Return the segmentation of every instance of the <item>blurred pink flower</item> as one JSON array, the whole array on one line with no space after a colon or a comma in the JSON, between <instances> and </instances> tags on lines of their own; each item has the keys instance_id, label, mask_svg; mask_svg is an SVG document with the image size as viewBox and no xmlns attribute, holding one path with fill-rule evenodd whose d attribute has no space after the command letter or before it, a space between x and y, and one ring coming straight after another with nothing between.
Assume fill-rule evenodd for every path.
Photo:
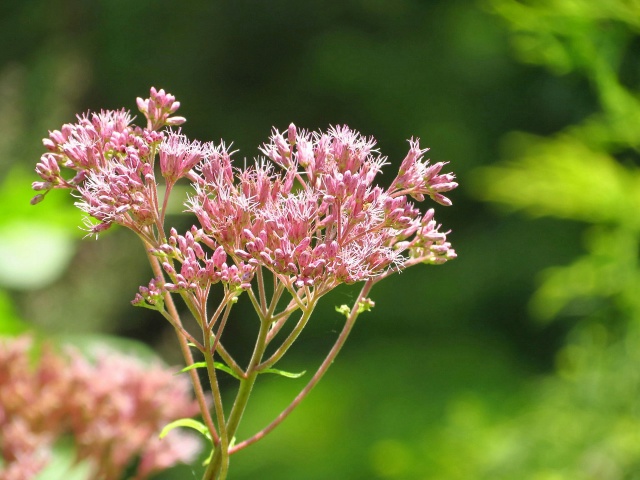
<instances>
[{"instance_id":1,"label":"blurred pink flower","mask_svg":"<svg viewBox=\"0 0 640 480\"><path fill-rule=\"evenodd\" d=\"M195 415L199 407L191 398L189 380L185 377L176 377L172 371L158 364L144 364L134 358L106 350L98 354L95 362L89 361L74 351L59 355L50 347L44 346L36 366L31 365L32 342L27 336L13 340L1 340L0 346L0 450L4 463L0 479L29 479L46 466L53 444L63 435L72 435L79 460L88 460L94 468L93 479L119 480L125 468L137 457L142 458L136 479L143 480L153 473L182 461L192 461L201 448L198 439L185 432L172 432L161 441L157 436L165 425L174 420Z\"/></svg>"}]
</instances>

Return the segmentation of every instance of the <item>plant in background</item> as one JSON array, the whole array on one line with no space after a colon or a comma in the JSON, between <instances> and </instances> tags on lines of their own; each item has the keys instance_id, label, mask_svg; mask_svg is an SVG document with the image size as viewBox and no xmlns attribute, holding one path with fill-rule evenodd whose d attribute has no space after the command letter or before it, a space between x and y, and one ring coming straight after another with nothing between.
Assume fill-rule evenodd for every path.
<instances>
[{"instance_id":1,"label":"plant in background","mask_svg":"<svg viewBox=\"0 0 640 480\"><path fill-rule=\"evenodd\" d=\"M474 177L479 198L516 210L587 224L584 253L568 265L553 267L544 272L530 305L533 317L545 322L570 318L571 325L566 344L558 353L555 373L535 382L525 394L521 411L513 413L500 422L488 421L476 404L454 412L449 426L443 430L433 456L438 459L457 458L462 454L469 460L464 467L445 465L442 470L448 479L597 479L617 480L639 478L640 452L639 432L640 348L640 269L638 265L640 182L637 165L640 148L640 109L638 81L638 44L640 4L623 0L606 1L490 0L491 8L508 22L519 57L525 62L541 65L558 74L569 74L587 79L595 98L592 114L548 137L519 133L510 134L506 143L508 160L476 171Z\"/></svg>"},{"instance_id":2,"label":"plant in background","mask_svg":"<svg viewBox=\"0 0 640 480\"><path fill-rule=\"evenodd\" d=\"M306 132L291 124L283 134L274 129L269 141L259 149L266 156L243 168L234 167L227 146L190 140L176 127L186 120L174 114L180 105L171 94L152 88L150 98L136 101L147 122L145 127L133 126L131 114L124 110L87 114L51 133L44 143L47 150L35 169L42 179L32 185L38 193L32 203L39 203L53 189L71 189L77 198L76 205L87 214L86 229L94 236L116 224L132 230L144 244L154 275L148 285L141 287L132 304L158 311L175 328L200 407L203 423L188 418L168 425L166 431L178 426L194 427L213 443L203 479L225 479L230 455L263 438L287 416L320 380L342 347L359 314L374 306L368 295L373 285L392 274L419 263L441 264L457 256L430 210L423 214L411 203L429 197L443 206L452 203L443 195L457 186L451 173L441 173L444 163L429 164L417 140L410 140L410 149L389 189L373 184L385 161L375 148L375 141L341 125L324 132ZM355 304L337 309L348 317L340 334L311 380L273 422L249 438L239 441L234 438L258 375L266 373L297 376L275 368L307 324L319 300L339 284L363 283ZM255 311L259 328L249 363L241 367L220 341L232 309L241 295L247 296ZM185 178L193 188L184 206L199 222L183 234L166 225L167 204L177 182ZM239 385L233 404L225 409L218 380L220 370L236 378ZM188 331L173 299L179 296L198 326L197 331ZM195 368L206 368L213 399L210 407ZM199 351L205 361L195 362L191 349Z\"/></svg>"},{"instance_id":3,"label":"plant in background","mask_svg":"<svg viewBox=\"0 0 640 480\"><path fill-rule=\"evenodd\" d=\"M70 473L67 469L58 472L51 461L60 442L70 436L77 451L73 471L82 468L83 478L118 480L128 469L136 480L142 480L179 462L192 462L201 449L199 438L186 432L173 432L163 442L155 438L167 422L198 413L198 406L191 396L189 382L159 364L144 364L131 357L108 350L97 352L95 363L87 360L74 350L62 354L45 344L35 366L33 341L28 335L13 339L0 339L0 474L0 478L7 480L31 479L45 471L48 476L39 478L59 478ZM130 470L136 460L138 466Z\"/></svg>"}]
</instances>

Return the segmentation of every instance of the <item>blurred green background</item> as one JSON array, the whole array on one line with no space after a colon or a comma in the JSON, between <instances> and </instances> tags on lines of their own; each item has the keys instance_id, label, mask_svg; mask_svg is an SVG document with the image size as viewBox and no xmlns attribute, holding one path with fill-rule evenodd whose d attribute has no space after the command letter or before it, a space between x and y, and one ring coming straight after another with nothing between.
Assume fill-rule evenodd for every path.
<instances>
[{"instance_id":1,"label":"blurred green background","mask_svg":"<svg viewBox=\"0 0 640 480\"><path fill-rule=\"evenodd\" d=\"M3 332L17 332L26 325L55 338L100 334L126 337L152 345L170 364L181 362L172 330L158 315L130 306L129 300L151 276L139 243L123 229L94 240L82 240L81 216L65 193L54 193L36 208L29 205L34 166L43 150L39 139L88 109L135 107L135 96L146 96L151 85L168 90L181 101L187 136L203 140L234 142L237 162L255 157L273 125L282 130L290 123L313 130L344 123L374 138L390 161L385 178L389 181L408 148L406 139L419 136L434 161L448 161L461 186L450 195L455 206L436 210L449 235L460 258L441 267L415 267L374 288L375 310L362 316L346 346L324 381L287 421L262 442L232 457L231 479L410 479L640 480L640 310L638 257L640 232L640 102L640 2L633 0L383 0L309 1L27 0L1 3L0 102L0 323ZM343 321L333 308L354 298L356 292L344 288L328 298L282 368L313 370L335 338ZM305 383L278 377L259 384L241 429L242 438L265 426ZM242 357L255 327L246 305L237 311L224 341ZM187 467L163 474L164 479L195 478ZM178 213L171 220L186 229L191 219Z\"/></svg>"}]
</instances>

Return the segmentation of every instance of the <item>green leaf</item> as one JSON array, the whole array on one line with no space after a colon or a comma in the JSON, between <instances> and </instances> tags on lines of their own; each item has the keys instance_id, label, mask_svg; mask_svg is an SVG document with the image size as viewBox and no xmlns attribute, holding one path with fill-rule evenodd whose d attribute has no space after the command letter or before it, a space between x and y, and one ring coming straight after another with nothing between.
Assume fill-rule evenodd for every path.
<instances>
[{"instance_id":1,"label":"green leaf","mask_svg":"<svg viewBox=\"0 0 640 480\"><path fill-rule=\"evenodd\" d=\"M235 378L239 380L241 380L241 379L231 368L224 364L219 362L214 362L214 366L218 369L223 371L229 374Z\"/></svg>"},{"instance_id":2,"label":"green leaf","mask_svg":"<svg viewBox=\"0 0 640 480\"><path fill-rule=\"evenodd\" d=\"M280 375L289 378L298 378L302 376L306 373L306 370L301 372L295 373L272 368L268 369L266 369L259 372L260 373L270 373Z\"/></svg>"},{"instance_id":3,"label":"green leaf","mask_svg":"<svg viewBox=\"0 0 640 480\"><path fill-rule=\"evenodd\" d=\"M196 362L192 364L185 367L178 372L178 373L182 373L198 368L206 368L206 362Z\"/></svg>"},{"instance_id":4,"label":"green leaf","mask_svg":"<svg viewBox=\"0 0 640 480\"><path fill-rule=\"evenodd\" d=\"M151 310L156 311L162 312L163 308L163 302L160 301L158 304L154 305L150 304L143 300L143 301L133 304L134 307L146 308Z\"/></svg>"},{"instance_id":5,"label":"green leaf","mask_svg":"<svg viewBox=\"0 0 640 480\"><path fill-rule=\"evenodd\" d=\"M215 368L225 372L229 374L240 381L241 379L231 368L224 364L220 362L214 362ZM193 364L185 367L178 373L183 373L196 368L206 368L207 366L206 362L196 362Z\"/></svg>"},{"instance_id":6,"label":"green leaf","mask_svg":"<svg viewBox=\"0 0 640 480\"><path fill-rule=\"evenodd\" d=\"M210 433L207 428L202 422L189 418L182 418L174 421L165 426L159 434L159 438L162 439L172 430L179 427L184 427L191 428L197 431L210 441L212 441Z\"/></svg>"}]
</instances>

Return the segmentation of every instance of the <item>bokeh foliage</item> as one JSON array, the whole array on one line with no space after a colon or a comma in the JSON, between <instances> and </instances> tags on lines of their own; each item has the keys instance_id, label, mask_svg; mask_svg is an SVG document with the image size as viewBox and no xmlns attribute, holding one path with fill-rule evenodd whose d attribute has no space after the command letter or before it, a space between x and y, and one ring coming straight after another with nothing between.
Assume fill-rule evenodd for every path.
<instances>
[{"instance_id":1,"label":"bokeh foliage","mask_svg":"<svg viewBox=\"0 0 640 480\"><path fill-rule=\"evenodd\" d=\"M0 22L3 44L15 46L0 52L0 253L3 268L16 258L36 259L36 274L53 259L53 276L28 283L24 259L3 282L2 319L21 319L48 335L104 332L151 343L171 362L179 361L171 331L158 317L130 308L129 298L150 276L139 246L122 231L110 232L98 241L81 241L80 220L69 199L52 194L37 209L28 205L29 173L41 151L40 137L88 108L135 108L132 99L146 94L151 84L169 90L182 102L186 134L201 139L235 141L238 161L255 156L273 124L282 129L291 121L313 130L342 122L376 138L395 169L406 151L405 138L419 135L434 161L449 160L461 183L452 208L438 213L461 257L442 268L411 269L371 293L377 308L363 316L346 348L321 385L272 437L233 458L233 478L322 479L627 479L640 478L637 398L639 389L638 218L638 151L640 126L640 4L631 0L462 0L238 1L100 0L6 2ZM329 297L286 367L295 372L314 367L340 327L341 317L332 309L354 295L348 289ZM247 431L254 431L280 411L304 381L275 378L259 384L247 418ZM239 350L255 326L240 304L226 341ZM189 220L176 213L175 222L187 228ZM174 476L186 479L189 469Z\"/></svg>"},{"instance_id":2,"label":"bokeh foliage","mask_svg":"<svg viewBox=\"0 0 640 480\"><path fill-rule=\"evenodd\" d=\"M481 198L538 216L548 216L586 223L583 254L567 265L546 269L530 304L532 316L540 321L562 321L572 326L565 346L558 352L556 373L534 383L520 414L487 427L474 418L467 426L481 436L488 431L503 437L504 450L492 459L483 456L473 469L452 478L595 479L640 479L640 411L638 407L640 352L640 272L638 262L640 231L638 222L640 122L638 46L640 3L624 1L530 1L494 0L491 6L508 21L513 30L514 45L522 60L547 67L555 73L585 76L598 101L598 108L580 121L546 137L512 133L505 142L505 162L478 170L475 187Z\"/></svg>"}]
</instances>

